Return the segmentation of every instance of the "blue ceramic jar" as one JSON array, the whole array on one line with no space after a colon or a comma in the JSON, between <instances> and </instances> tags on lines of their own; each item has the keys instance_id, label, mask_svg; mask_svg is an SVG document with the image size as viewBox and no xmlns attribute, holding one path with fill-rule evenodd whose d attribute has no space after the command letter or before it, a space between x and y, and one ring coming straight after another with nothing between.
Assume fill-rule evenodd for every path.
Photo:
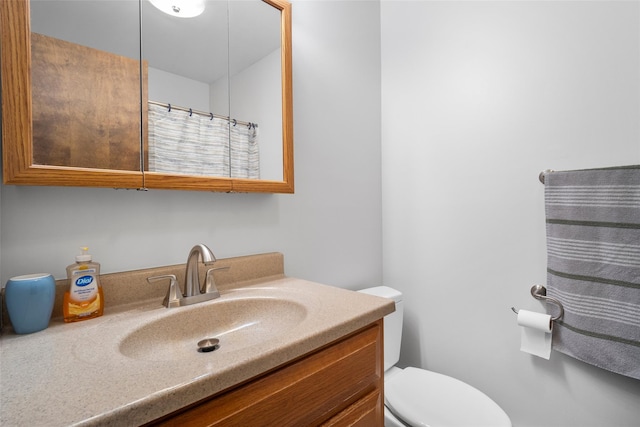
<instances>
[{"instance_id":1,"label":"blue ceramic jar","mask_svg":"<svg viewBox=\"0 0 640 427\"><path fill-rule=\"evenodd\" d=\"M29 275L17 276L8 280L5 289L5 301L10 321L14 331L18 334L26 334L36 332L47 328L51 317L55 298L55 279L49 274L31 274Z\"/></svg>"}]
</instances>

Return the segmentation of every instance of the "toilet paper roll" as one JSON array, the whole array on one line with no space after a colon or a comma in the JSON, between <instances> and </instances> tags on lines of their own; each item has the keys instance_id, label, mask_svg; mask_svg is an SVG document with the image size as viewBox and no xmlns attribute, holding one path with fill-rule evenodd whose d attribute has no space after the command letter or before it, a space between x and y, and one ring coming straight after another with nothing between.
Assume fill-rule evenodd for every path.
<instances>
[{"instance_id":1,"label":"toilet paper roll","mask_svg":"<svg viewBox=\"0 0 640 427\"><path fill-rule=\"evenodd\" d=\"M521 351L529 353L548 360L550 358L551 344L552 321L550 315L524 310L518 310L517 322L521 327Z\"/></svg>"}]
</instances>

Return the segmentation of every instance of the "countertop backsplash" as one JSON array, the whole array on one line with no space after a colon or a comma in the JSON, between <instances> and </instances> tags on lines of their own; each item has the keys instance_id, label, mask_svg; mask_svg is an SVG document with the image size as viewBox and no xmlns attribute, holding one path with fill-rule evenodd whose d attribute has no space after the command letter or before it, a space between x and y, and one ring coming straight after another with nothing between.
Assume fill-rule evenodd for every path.
<instances>
[{"instance_id":1,"label":"countertop backsplash","mask_svg":"<svg viewBox=\"0 0 640 427\"><path fill-rule=\"evenodd\" d=\"M147 277L174 274L182 287L184 283L186 264L174 265L100 275L100 282L103 289L105 301L105 312L118 307L155 299L161 304L167 292L169 281L165 283L148 283ZM271 277L284 276L284 258L282 253L269 253L220 259L216 261L213 267L217 268L230 267L214 273L215 282L218 288L223 290L231 285ZM62 310L64 293L69 289L69 281L65 278L56 280L56 296L52 316L52 321L62 321ZM11 324L6 310L6 305L2 303L2 323L5 327ZM199 270L199 276L203 282L207 270L212 267L200 263ZM4 288L2 288L2 297L0 301L4 302Z\"/></svg>"}]
</instances>

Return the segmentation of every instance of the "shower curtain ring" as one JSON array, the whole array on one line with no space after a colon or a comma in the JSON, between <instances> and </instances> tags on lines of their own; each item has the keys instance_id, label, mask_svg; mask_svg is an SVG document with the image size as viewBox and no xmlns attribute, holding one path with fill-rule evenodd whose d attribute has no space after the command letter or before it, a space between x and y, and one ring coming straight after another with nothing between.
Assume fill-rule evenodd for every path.
<instances>
[{"instance_id":1,"label":"shower curtain ring","mask_svg":"<svg viewBox=\"0 0 640 427\"><path fill-rule=\"evenodd\" d=\"M210 120L213 120L214 116L213 113L210 113Z\"/></svg>"},{"instance_id":2,"label":"shower curtain ring","mask_svg":"<svg viewBox=\"0 0 640 427\"><path fill-rule=\"evenodd\" d=\"M237 120L235 119L233 119L233 126L235 127L237 123Z\"/></svg>"},{"instance_id":3,"label":"shower curtain ring","mask_svg":"<svg viewBox=\"0 0 640 427\"><path fill-rule=\"evenodd\" d=\"M169 102L168 107L168 112L171 112L171 105Z\"/></svg>"},{"instance_id":4,"label":"shower curtain ring","mask_svg":"<svg viewBox=\"0 0 640 427\"><path fill-rule=\"evenodd\" d=\"M192 114L192 110L190 107L189 111L189 115L191 118Z\"/></svg>"}]
</instances>

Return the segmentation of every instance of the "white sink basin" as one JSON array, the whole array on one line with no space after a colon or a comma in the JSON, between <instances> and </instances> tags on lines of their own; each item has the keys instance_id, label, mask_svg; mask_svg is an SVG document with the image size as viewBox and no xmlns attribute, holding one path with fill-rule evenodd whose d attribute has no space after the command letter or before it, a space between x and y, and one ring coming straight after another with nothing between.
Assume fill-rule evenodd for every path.
<instances>
[{"instance_id":1,"label":"white sink basin","mask_svg":"<svg viewBox=\"0 0 640 427\"><path fill-rule=\"evenodd\" d=\"M259 297L243 297L230 299L221 298L208 303L202 303L197 305L172 309L169 314L138 327L126 335L119 344L120 353L130 358L150 361L185 360L185 356L214 357L218 354L233 352L257 345L289 332L304 320L307 314L306 308L300 303L281 298ZM216 338L220 341L217 349L212 352L202 352L198 347L198 342L207 338Z\"/></svg>"}]
</instances>

